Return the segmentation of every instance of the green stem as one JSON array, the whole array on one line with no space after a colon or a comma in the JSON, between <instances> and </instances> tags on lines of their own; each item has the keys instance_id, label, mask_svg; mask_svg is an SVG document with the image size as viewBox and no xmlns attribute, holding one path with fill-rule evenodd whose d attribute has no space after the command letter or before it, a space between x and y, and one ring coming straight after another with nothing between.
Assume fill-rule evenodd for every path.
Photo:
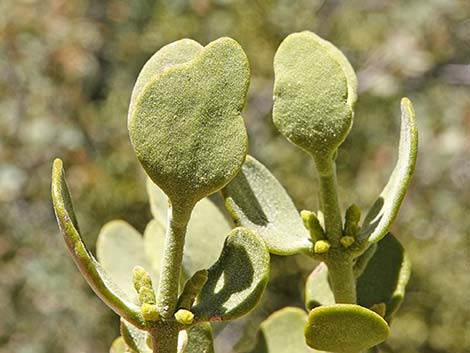
<instances>
[{"instance_id":1,"label":"green stem","mask_svg":"<svg viewBox=\"0 0 470 353\"><path fill-rule=\"evenodd\" d=\"M337 244L342 234L342 222L337 193L336 168L334 160L331 159L326 162L317 163L317 167L319 176L320 184L320 205L324 218L324 224L327 237L333 244ZM321 168L318 167L321 163Z\"/></svg>"},{"instance_id":2,"label":"green stem","mask_svg":"<svg viewBox=\"0 0 470 353\"><path fill-rule=\"evenodd\" d=\"M335 303L343 303L356 304L356 280L354 274L352 260L339 253L333 254L332 252L329 257L327 264L330 283L335 299Z\"/></svg>"},{"instance_id":3,"label":"green stem","mask_svg":"<svg viewBox=\"0 0 470 353\"><path fill-rule=\"evenodd\" d=\"M156 353L177 353L178 330L173 317L177 304L179 289L180 277L185 239L185 235L191 212L191 208L181 208L174 204L169 210L166 234L162 261L161 264L160 279L156 301L157 309L159 311L162 324L151 334L152 338L153 351Z\"/></svg>"}]
</instances>

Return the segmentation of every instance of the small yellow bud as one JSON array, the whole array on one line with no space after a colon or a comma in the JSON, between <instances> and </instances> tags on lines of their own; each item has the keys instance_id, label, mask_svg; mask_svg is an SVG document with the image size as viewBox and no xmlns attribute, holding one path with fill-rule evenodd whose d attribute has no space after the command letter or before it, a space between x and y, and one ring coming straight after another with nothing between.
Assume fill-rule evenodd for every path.
<instances>
[{"instance_id":1,"label":"small yellow bud","mask_svg":"<svg viewBox=\"0 0 470 353\"><path fill-rule=\"evenodd\" d=\"M180 323L185 325L189 325L193 323L194 318L194 314L190 311L185 309L179 309L174 315L175 319Z\"/></svg>"},{"instance_id":2,"label":"small yellow bud","mask_svg":"<svg viewBox=\"0 0 470 353\"><path fill-rule=\"evenodd\" d=\"M156 302L155 294L152 288L145 287L141 287L138 294L139 294L139 302L142 304L155 304Z\"/></svg>"},{"instance_id":3,"label":"small yellow bud","mask_svg":"<svg viewBox=\"0 0 470 353\"><path fill-rule=\"evenodd\" d=\"M152 288L152 281L149 274L145 271L145 269L139 266L135 266L132 271L133 277L133 285L138 294L140 290L143 287Z\"/></svg>"},{"instance_id":4,"label":"small yellow bud","mask_svg":"<svg viewBox=\"0 0 470 353\"><path fill-rule=\"evenodd\" d=\"M328 252L331 245L329 241L325 240L319 240L315 242L314 248L314 252L319 254Z\"/></svg>"},{"instance_id":5,"label":"small yellow bud","mask_svg":"<svg viewBox=\"0 0 470 353\"><path fill-rule=\"evenodd\" d=\"M160 315L157 309L157 306L153 304L149 304L145 303L141 305L141 313L143 317L146 321L155 321L159 319Z\"/></svg>"},{"instance_id":6,"label":"small yellow bud","mask_svg":"<svg viewBox=\"0 0 470 353\"><path fill-rule=\"evenodd\" d=\"M340 243L344 246L342 247L348 248L355 242L355 238L351 236L344 236L340 238Z\"/></svg>"},{"instance_id":7,"label":"small yellow bud","mask_svg":"<svg viewBox=\"0 0 470 353\"><path fill-rule=\"evenodd\" d=\"M359 229L359 224L361 216L361 211L360 209L357 205L353 204L346 210L345 218L345 222L343 234L346 236L355 236L357 232Z\"/></svg>"},{"instance_id":8,"label":"small yellow bud","mask_svg":"<svg viewBox=\"0 0 470 353\"><path fill-rule=\"evenodd\" d=\"M310 231L310 235L313 241L314 240L315 241L320 240L325 238L325 234L323 229L317 217L313 212L306 210L302 210L301 213L301 217L305 227Z\"/></svg>"}]
</instances>

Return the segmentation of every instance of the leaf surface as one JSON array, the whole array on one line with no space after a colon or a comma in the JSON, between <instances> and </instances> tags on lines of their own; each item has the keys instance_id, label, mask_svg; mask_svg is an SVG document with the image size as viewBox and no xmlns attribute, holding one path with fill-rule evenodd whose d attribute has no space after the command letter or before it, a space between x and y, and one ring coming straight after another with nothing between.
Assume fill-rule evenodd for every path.
<instances>
[{"instance_id":1,"label":"leaf surface","mask_svg":"<svg viewBox=\"0 0 470 353\"><path fill-rule=\"evenodd\" d=\"M299 308L287 307L274 313L265 320L261 325L258 333L257 342L254 348L250 353L308 353L319 352L306 345L303 333L304 326L307 321L307 313Z\"/></svg>"},{"instance_id":2,"label":"leaf surface","mask_svg":"<svg viewBox=\"0 0 470 353\"><path fill-rule=\"evenodd\" d=\"M386 307L385 319L389 321L402 303L405 293L405 289L410 275L411 265L404 249L397 239L393 235L389 233L378 244L377 249L361 276L357 280L357 292L358 304L369 308L376 304L384 303Z\"/></svg>"},{"instance_id":3,"label":"leaf surface","mask_svg":"<svg viewBox=\"0 0 470 353\"><path fill-rule=\"evenodd\" d=\"M401 102L401 131L400 135L398 159L394 169L387 184L365 218L364 224L358 236L371 242L377 242L387 234L392 223L396 217L405 195L415 168L418 145L418 133L415 119L415 115L411 101L404 97Z\"/></svg>"},{"instance_id":4,"label":"leaf surface","mask_svg":"<svg viewBox=\"0 0 470 353\"><path fill-rule=\"evenodd\" d=\"M305 336L307 344L312 348L324 351L342 353L361 352L386 340L389 335L389 327L382 317L372 311L358 305L352 304L333 304L335 305L317 307L310 311L305 329Z\"/></svg>"},{"instance_id":5,"label":"leaf surface","mask_svg":"<svg viewBox=\"0 0 470 353\"><path fill-rule=\"evenodd\" d=\"M262 295L269 278L269 252L263 240L257 235L248 229L244 228L236 228L227 236L221 255L215 264L208 269L208 280L201 290L197 303L192 310L197 321L222 321L235 319L245 314L255 307Z\"/></svg>"},{"instance_id":6,"label":"leaf surface","mask_svg":"<svg viewBox=\"0 0 470 353\"><path fill-rule=\"evenodd\" d=\"M309 233L305 227L295 206L283 187L265 166L251 156L248 156L240 172L222 191L225 199L225 205L236 225L250 228L259 234L265 241L271 253L279 255L289 255L309 250L312 246Z\"/></svg>"},{"instance_id":7,"label":"leaf surface","mask_svg":"<svg viewBox=\"0 0 470 353\"><path fill-rule=\"evenodd\" d=\"M203 323L192 326L189 330L188 335L188 342L186 347L183 353L214 353L213 339L212 335L212 331L211 327L209 323Z\"/></svg>"},{"instance_id":8,"label":"leaf surface","mask_svg":"<svg viewBox=\"0 0 470 353\"><path fill-rule=\"evenodd\" d=\"M325 305L331 305L335 303L334 295L330 287L328 280L328 268L324 262L320 263L308 277L306 282L305 291L305 304L308 311L318 306Z\"/></svg>"},{"instance_id":9,"label":"leaf surface","mask_svg":"<svg viewBox=\"0 0 470 353\"><path fill-rule=\"evenodd\" d=\"M249 67L246 55L238 43L231 38L221 38L204 47L192 60L183 64L174 65L149 80L136 98L129 114L129 132L137 157L150 177L168 196L175 206L190 208L199 200L225 186L239 171L247 152L247 134L241 112L244 106L249 82Z\"/></svg>"},{"instance_id":10,"label":"leaf surface","mask_svg":"<svg viewBox=\"0 0 470 353\"><path fill-rule=\"evenodd\" d=\"M62 161L56 158L53 165L52 176L52 198L54 209L59 226L70 254L83 276L91 287L101 300L120 316L131 322L138 327L144 327L144 322L140 314L139 309L111 279L103 268L88 250L80 235L78 223L73 210L72 202L68 187L65 178Z\"/></svg>"},{"instance_id":11,"label":"leaf surface","mask_svg":"<svg viewBox=\"0 0 470 353\"><path fill-rule=\"evenodd\" d=\"M317 166L322 170L321 162L329 161L338 147L343 141L348 133L352 124L353 113L352 109L356 99L357 81L353 70L349 63L342 53L330 43L311 32L305 31L287 36L279 47L274 59L274 70L275 74L273 119L277 129L292 142L311 154L317 162Z\"/></svg>"},{"instance_id":12,"label":"leaf surface","mask_svg":"<svg viewBox=\"0 0 470 353\"><path fill-rule=\"evenodd\" d=\"M151 267L145 256L144 242L141 235L130 225L123 221L111 221L102 227L97 240L97 256L98 260L114 282L125 292L128 297L138 304L138 297L132 282L132 271L135 266L141 266L149 272L151 271Z\"/></svg>"}]
</instances>

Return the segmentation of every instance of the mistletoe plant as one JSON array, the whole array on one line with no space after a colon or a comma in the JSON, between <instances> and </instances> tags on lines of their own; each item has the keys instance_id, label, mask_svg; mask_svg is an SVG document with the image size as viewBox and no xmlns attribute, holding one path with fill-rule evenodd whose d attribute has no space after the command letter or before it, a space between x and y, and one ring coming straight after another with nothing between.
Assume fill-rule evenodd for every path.
<instances>
[{"instance_id":1,"label":"mistletoe plant","mask_svg":"<svg viewBox=\"0 0 470 353\"><path fill-rule=\"evenodd\" d=\"M320 182L319 209L316 213L305 210L299 214L287 193L265 166L247 154L247 134L241 114L246 98L249 81L248 59L238 43L228 38L221 38L204 47L192 40L184 39L161 48L143 67L132 93L128 118L129 133L136 155L148 175L147 188L153 217L142 235L124 221L113 221L103 227L97 240L97 261L82 241L60 159L53 163L52 197L57 219L69 251L86 280L100 298L121 317L121 335L112 345L111 352L164 353L187 352L214 352L210 322L233 320L246 314L256 306L266 286L269 275L269 253L280 255L304 254L320 261L307 280L305 294L307 312L298 308L284 308L262 323L253 352L323 352L356 353L374 349L388 338L390 321L402 302L410 268L404 249L389 230L401 204L414 168L417 149L417 133L411 101L402 99L402 126L397 164L388 183L361 223L361 211L354 204L346 210L343 222L338 200L335 167L338 148L347 136L352 124L357 82L353 69L340 51L330 43L307 31L289 35L280 46L274 60L275 76L273 120L279 131L313 158ZM221 190L225 200L225 206L235 225L235 229L207 196Z\"/></svg>"}]
</instances>

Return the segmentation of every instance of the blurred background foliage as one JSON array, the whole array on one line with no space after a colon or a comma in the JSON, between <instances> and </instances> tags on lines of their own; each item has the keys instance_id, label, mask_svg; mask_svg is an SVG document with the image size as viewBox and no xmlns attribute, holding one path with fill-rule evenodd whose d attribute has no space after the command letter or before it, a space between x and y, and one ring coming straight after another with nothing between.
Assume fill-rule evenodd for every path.
<instances>
[{"instance_id":1,"label":"blurred background foliage","mask_svg":"<svg viewBox=\"0 0 470 353\"><path fill-rule=\"evenodd\" d=\"M387 180L395 160L399 129L399 99L407 95L415 103L420 135L420 149L416 173L408 196L393 230L409 251L414 267L406 301L393 325L392 336L382 352L464 353L470 351L470 95L470 4L464 0L368 0L364 1L278 0L1 0L0 7L0 353L107 352L112 339L118 334L118 321L86 285L67 254L54 219L50 199L50 170L53 157L63 157L85 240L92 249L101 225L115 218L123 218L141 231L150 217L145 190L145 177L133 154L126 129L127 108L133 83L144 62L161 46L185 36L205 44L221 36L232 36L244 47L251 62L252 81L244 115L250 135L250 152L270 167L285 186L300 209L316 207L316 180L310 160L276 132L271 121L273 73L272 62L277 46L288 33L311 29L344 50L359 75L360 93L354 128L339 152L338 163L341 203L345 207L354 201L366 210ZM303 280L314 265L307 259L273 257L273 280L261 306L252 316L260 318L285 305L302 306ZM253 335L258 318L226 327L219 327L218 352L233 352L243 323ZM250 344L238 344L239 351Z\"/></svg>"}]
</instances>

